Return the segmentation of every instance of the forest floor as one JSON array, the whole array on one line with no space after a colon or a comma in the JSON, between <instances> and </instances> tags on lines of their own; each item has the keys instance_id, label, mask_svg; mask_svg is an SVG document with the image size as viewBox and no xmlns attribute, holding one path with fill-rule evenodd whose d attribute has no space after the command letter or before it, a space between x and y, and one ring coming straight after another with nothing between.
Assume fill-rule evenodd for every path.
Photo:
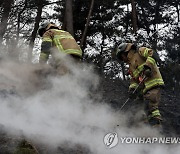
<instances>
[{"instance_id":1,"label":"forest floor","mask_svg":"<svg viewBox=\"0 0 180 154\"><path fill-rule=\"evenodd\" d=\"M169 135L174 136L174 135L179 136L180 134L179 130L180 128L180 104L179 106L180 100L180 96L177 91L175 94L174 92L165 87L165 88L162 89L161 96L161 101L159 107L161 113L163 118L163 120L162 124L164 129L164 133L168 133L165 135ZM116 79L117 80L112 80L107 78L107 79L102 80L101 87L101 92L103 95L104 100L105 98L105 102L109 102L112 107L118 110L120 110L121 107L128 97L128 92L127 94L128 89L128 85L129 86L127 81L123 81ZM123 108L124 112L130 108L134 102L129 101Z\"/></svg>"},{"instance_id":2,"label":"forest floor","mask_svg":"<svg viewBox=\"0 0 180 154\"><path fill-rule=\"evenodd\" d=\"M164 120L163 121L162 126L163 124L164 134L168 136L178 136L180 135L179 131L180 127L180 108L179 104L180 96L167 89L163 89L162 92L162 97L160 106L160 110ZM99 87L96 91L92 92L94 99L101 99L108 104L110 104L115 110L119 110L122 105L126 100L128 96L127 93L128 88L128 84L126 81L122 81L117 79L116 80L112 80L107 78L103 78L100 82ZM20 137L13 137L6 133L5 129L2 124L1 126L0 124L0 154L14 154L17 149L18 145L22 142L22 138ZM45 147L35 144L36 145L39 152L39 153L50 154L55 154L60 152L62 154L85 154L91 153L86 149L85 149L79 145L75 146L77 148L70 148L70 147L54 149L48 149ZM132 105L132 101L128 102L124 108L124 112ZM98 98L100 93L101 97L102 98ZM18 153L20 154L20 152L16 152Z\"/></svg>"}]
</instances>

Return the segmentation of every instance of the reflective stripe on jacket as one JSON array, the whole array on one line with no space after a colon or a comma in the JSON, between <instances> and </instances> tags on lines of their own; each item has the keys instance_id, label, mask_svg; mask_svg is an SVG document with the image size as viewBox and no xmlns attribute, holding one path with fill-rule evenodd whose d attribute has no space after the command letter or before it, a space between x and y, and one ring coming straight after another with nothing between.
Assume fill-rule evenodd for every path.
<instances>
[{"instance_id":1,"label":"reflective stripe on jacket","mask_svg":"<svg viewBox=\"0 0 180 154\"><path fill-rule=\"evenodd\" d=\"M49 54L52 54L52 49L56 51L63 52L63 53L75 55L81 58L82 56L82 51L80 47L78 45L75 40L70 33L62 30L55 29L51 29L47 31L46 31L43 36L42 40L41 51L40 57L40 61L47 61Z\"/></svg>"},{"instance_id":2,"label":"reflective stripe on jacket","mask_svg":"<svg viewBox=\"0 0 180 154\"><path fill-rule=\"evenodd\" d=\"M153 88L153 87L160 86L164 85L164 83L160 72L157 66L156 62L154 58L152 58L153 52L153 50L148 48L142 47L137 51L130 50L128 54L128 57L129 69L132 79L131 77L131 82L129 88L136 88L139 83L139 77L141 77L143 75L144 65L146 65L150 67L152 72L152 76L144 81L144 86L143 93L145 93L149 90Z\"/></svg>"}]
</instances>

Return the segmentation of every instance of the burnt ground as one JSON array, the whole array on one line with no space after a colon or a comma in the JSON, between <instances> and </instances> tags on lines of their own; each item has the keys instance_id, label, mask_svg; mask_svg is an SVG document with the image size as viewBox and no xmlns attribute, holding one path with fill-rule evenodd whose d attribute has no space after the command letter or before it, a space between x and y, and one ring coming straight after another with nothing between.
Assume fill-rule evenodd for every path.
<instances>
[{"instance_id":1,"label":"burnt ground","mask_svg":"<svg viewBox=\"0 0 180 154\"><path fill-rule=\"evenodd\" d=\"M163 130L164 135L171 136L179 136L180 134L179 130L180 128L180 108L179 101L180 97L177 92L176 94L166 88L162 90L162 97L160 107L161 113L163 117L164 120L162 124L164 132ZM109 104L113 107L112 108L118 111L121 107L128 97L128 82L119 80L120 79L113 80L106 78L102 78L100 84L99 83L99 88L92 92L91 96L96 99L97 97L98 101L100 99ZM4 130L5 129L1 124L0 127L0 154L13 154L16 148L22 140L22 138L17 137L13 137L6 134ZM46 147L35 144L39 152L39 153L43 153L47 154L52 153L54 154L59 153L60 150L62 154L86 154L90 153L88 149L85 149L79 145L78 145L73 148L69 147L56 149L57 150L51 149L47 149ZM131 106L132 106L133 102L129 101L123 109L124 112L128 111ZM0 97L4 97L6 94L5 90L0 92ZM99 94L101 94L101 97L99 98ZM10 92L9 94L14 94Z\"/></svg>"},{"instance_id":2,"label":"burnt ground","mask_svg":"<svg viewBox=\"0 0 180 154\"><path fill-rule=\"evenodd\" d=\"M180 96L178 92L174 93L174 92L165 87L165 88L162 89L161 100L159 107L161 113L163 118L162 127L163 125L163 134L167 136L179 136L180 134L179 129L180 131L180 103ZM120 110L121 107L127 99L128 97L128 92L127 94L129 84L127 81L123 81L118 79L114 80L108 79L109 78L102 80L101 86L100 90L102 94L105 101L111 105L114 109L119 110ZM123 112L130 111L131 107L135 102L134 103L131 99L124 107L122 110Z\"/></svg>"}]
</instances>

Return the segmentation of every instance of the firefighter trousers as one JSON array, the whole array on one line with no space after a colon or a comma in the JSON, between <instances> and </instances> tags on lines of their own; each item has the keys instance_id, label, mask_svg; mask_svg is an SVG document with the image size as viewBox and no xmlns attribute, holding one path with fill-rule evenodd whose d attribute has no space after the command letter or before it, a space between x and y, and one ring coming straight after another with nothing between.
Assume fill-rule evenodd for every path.
<instances>
[{"instance_id":1,"label":"firefighter trousers","mask_svg":"<svg viewBox=\"0 0 180 154\"><path fill-rule=\"evenodd\" d=\"M153 120L157 121L157 122L162 120L160 112L158 107L160 102L161 96L161 88L157 87L159 88L154 88L150 90L145 94L144 93L144 98L145 112L147 116L149 122L153 121L154 122Z\"/></svg>"}]
</instances>

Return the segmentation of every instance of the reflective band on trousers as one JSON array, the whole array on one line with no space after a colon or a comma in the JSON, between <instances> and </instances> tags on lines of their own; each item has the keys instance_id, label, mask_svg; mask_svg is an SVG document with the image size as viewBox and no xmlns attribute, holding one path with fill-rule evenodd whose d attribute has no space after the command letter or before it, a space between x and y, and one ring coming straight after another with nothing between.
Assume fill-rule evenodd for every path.
<instances>
[{"instance_id":1,"label":"reflective band on trousers","mask_svg":"<svg viewBox=\"0 0 180 154\"><path fill-rule=\"evenodd\" d=\"M161 116L160 112L157 108L156 110L152 111L151 115L148 116L148 119L151 119L152 117Z\"/></svg>"}]
</instances>

